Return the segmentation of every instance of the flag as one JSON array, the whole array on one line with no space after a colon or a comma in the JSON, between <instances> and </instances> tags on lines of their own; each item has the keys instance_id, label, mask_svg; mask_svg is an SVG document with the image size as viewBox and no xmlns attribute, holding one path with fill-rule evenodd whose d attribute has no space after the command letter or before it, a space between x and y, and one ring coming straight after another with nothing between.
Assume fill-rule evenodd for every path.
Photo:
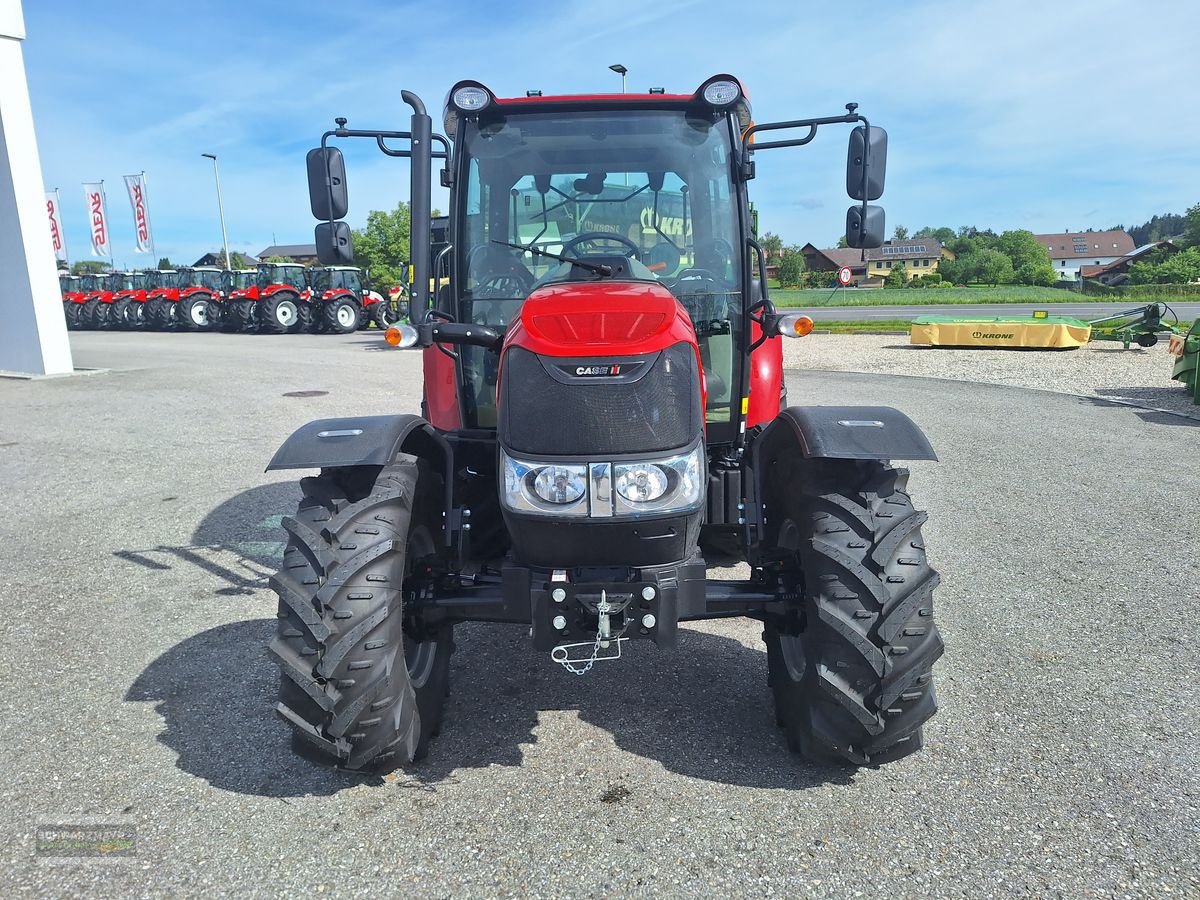
<instances>
[{"instance_id":1,"label":"flag","mask_svg":"<svg viewBox=\"0 0 1200 900\"><path fill-rule=\"evenodd\" d=\"M152 252L153 244L151 236L148 209L145 174L141 174L124 176L133 215L135 230L136 252L143 253Z\"/></svg>"},{"instance_id":2,"label":"flag","mask_svg":"<svg viewBox=\"0 0 1200 900\"><path fill-rule=\"evenodd\" d=\"M57 191L45 194L52 243L57 260L65 262L68 258L62 226Z\"/></svg>"},{"instance_id":3,"label":"flag","mask_svg":"<svg viewBox=\"0 0 1200 900\"><path fill-rule=\"evenodd\" d=\"M92 255L100 257L112 257L103 182L98 183L84 183L85 202L91 234L92 246Z\"/></svg>"}]
</instances>

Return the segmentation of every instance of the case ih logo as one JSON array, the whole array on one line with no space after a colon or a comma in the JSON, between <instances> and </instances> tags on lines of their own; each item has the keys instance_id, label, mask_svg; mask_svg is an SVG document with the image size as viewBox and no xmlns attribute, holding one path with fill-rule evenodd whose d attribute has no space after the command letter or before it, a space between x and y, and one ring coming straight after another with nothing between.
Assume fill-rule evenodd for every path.
<instances>
[{"instance_id":1,"label":"case ih logo","mask_svg":"<svg viewBox=\"0 0 1200 900\"><path fill-rule=\"evenodd\" d=\"M141 244L149 241L149 235L142 186L134 183L131 188L137 238Z\"/></svg>"},{"instance_id":2,"label":"case ih logo","mask_svg":"<svg viewBox=\"0 0 1200 900\"><path fill-rule=\"evenodd\" d=\"M94 243L98 246L106 246L108 242L103 211L103 202L102 195L98 192L89 192L87 199L91 215L92 232Z\"/></svg>"},{"instance_id":3,"label":"case ih logo","mask_svg":"<svg viewBox=\"0 0 1200 900\"><path fill-rule=\"evenodd\" d=\"M620 374L621 367L618 363L612 365L590 366L579 366L574 369L574 375L581 377L594 377L617 376Z\"/></svg>"}]
</instances>

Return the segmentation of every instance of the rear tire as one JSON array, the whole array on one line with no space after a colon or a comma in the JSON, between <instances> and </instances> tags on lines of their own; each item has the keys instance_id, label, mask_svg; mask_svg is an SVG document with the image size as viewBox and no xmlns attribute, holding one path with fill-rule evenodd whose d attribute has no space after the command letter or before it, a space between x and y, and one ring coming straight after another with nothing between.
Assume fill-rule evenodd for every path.
<instances>
[{"instance_id":1,"label":"rear tire","mask_svg":"<svg viewBox=\"0 0 1200 900\"><path fill-rule=\"evenodd\" d=\"M393 311L390 302L385 300L371 305L368 309L370 319L380 331L385 331L399 320L399 315Z\"/></svg>"},{"instance_id":2,"label":"rear tire","mask_svg":"<svg viewBox=\"0 0 1200 900\"><path fill-rule=\"evenodd\" d=\"M160 298L148 299L144 305L145 319L145 325L149 330L164 331L173 330L175 323L176 303Z\"/></svg>"},{"instance_id":3,"label":"rear tire","mask_svg":"<svg viewBox=\"0 0 1200 900\"><path fill-rule=\"evenodd\" d=\"M211 297L206 294L194 294L182 299L178 302L177 316L182 330L195 331L209 331L213 329L213 323L210 318L210 309Z\"/></svg>"},{"instance_id":4,"label":"rear tire","mask_svg":"<svg viewBox=\"0 0 1200 900\"><path fill-rule=\"evenodd\" d=\"M298 321L296 328L292 329L292 333L308 334L314 332L314 323L315 315L312 303L307 301L302 301L297 305Z\"/></svg>"},{"instance_id":5,"label":"rear tire","mask_svg":"<svg viewBox=\"0 0 1200 900\"><path fill-rule=\"evenodd\" d=\"M83 303L80 312L80 323L81 327L87 330L96 330L102 327L102 315L101 311L102 303L98 298L93 298Z\"/></svg>"},{"instance_id":6,"label":"rear tire","mask_svg":"<svg viewBox=\"0 0 1200 900\"><path fill-rule=\"evenodd\" d=\"M932 592L941 579L928 564L920 528L927 516L914 510L906 491L908 472L876 461L800 459L773 481L773 495L781 498L779 548L784 563L780 574L783 592L795 597L799 618L794 626L772 623L765 629L769 675L777 716L791 747L812 761L873 767L904 757L922 747L922 726L937 710L930 666L943 654L943 644L933 620Z\"/></svg>"},{"instance_id":7,"label":"rear tire","mask_svg":"<svg viewBox=\"0 0 1200 900\"><path fill-rule=\"evenodd\" d=\"M81 326L80 323L80 312L81 304L70 301L64 301L64 314L68 330L79 330Z\"/></svg>"},{"instance_id":8,"label":"rear tire","mask_svg":"<svg viewBox=\"0 0 1200 900\"><path fill-rule=\"evenodd\" d=\"M253 333L256 329L256 307L254 301L242 300L226 301L225 318L226 327L231 331L241 333Z\"/></svg>"},{"instance_id":9,"label":"rear tire","mask_svg":"<svg viewBox=\"0 0 1200 900\"><path fill-rule=\"evenodd\" d=\"M263 304L261 310L261 329L264 333L281 334L294 332L300 325L300 316L299 307L303 304L297 295L289 291L279 290L259 302Z\"/></svg>"},{"instance_id":10,"label":"rear tire","mask_svg":"<svg viewBox=\"0 0 1200 900\"><path fill-rule=\"evenodd\" d=\"M338 297L324 302L323 311L325 328L326 332L345 334L352 333L357 330L360 311L357 303L345 297Z\"/></svg>"},{"instance_id":11,"label":"rear tire","mask_svg":"<svg viewBox=\"0 0 1200 900\"><path fill-rule=\"evenodd\" d=\"M128 330L132 328L134 311L131 309L133 302L128 296L113 301L109 310L109 327L120 330Z\"/></svg>"},{"instance_id":12,"label":"rear tire","mask_svg":"<svg viewBox=\"0 0 1200 900\"><path fill-rule=\"evenodd\" d=\"M281 668L280 698L275 711L293 727L294 745L308 756L351 770L376 771L422 758L440 725L447 690L452 626L423 623L404 613L418 582L410 577L417 561L435 554L441 525L437 514L442 485L432 470L410 456L400 456L391 466L331 469L301 480L303 495L296 516L282 522L290 537L282 568L270 581L279 596L278 635L270 648Z\"/></svg>"}]
</instances>

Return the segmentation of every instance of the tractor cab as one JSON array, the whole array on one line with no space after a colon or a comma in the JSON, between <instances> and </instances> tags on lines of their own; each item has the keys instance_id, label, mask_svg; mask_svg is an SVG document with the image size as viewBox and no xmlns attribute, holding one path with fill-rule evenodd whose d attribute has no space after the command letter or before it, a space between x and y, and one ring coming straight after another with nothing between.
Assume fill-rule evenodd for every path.
<instances>
[{"instance_id":1,"label":"tractor cab","mask_svg":"<svg viewBox=\"0 0 1200 900\"><path fill-rule=\"evenodd\" d=\"M81 277L60 271L58 276L60 288L60 291L65 301L69 295L81 293Z\"/></svg>"},{"instance_id":2,"label":"tractor cab","mask_svg":"<svg viewBox=\"0 0 1200 900\"><path fill-rule=\"evenodd\" d=\"M315 267L309 271L309 286L318 297L328 291L341 290L348 290L357 296L361 296L363 289L361 269L354 267Z\"/></svg>"},{"instance_id":3,"label":"tractor cab","mask_svg":"<svg viewBox=\"0 0 1200 900\"><path fill-rule=\"evenodd\" d=\"M265 262L257 264L256 271L256 284L261 291L272 285L287 285L296 290L302 290L305 285L305 270L303 265L295 263L269 263Z\"/></svg>"},{"instance_id":4,"label":"tractor cab","mask_svg":"<svg viewBox=\"0 0 1200 900\"><path fill-rule=\"evenodd\" d=\"M228 298L234 290L242 291L254 285L257 275L256 269L244 269L240 270L224 270L221 274L221 292Z\"/></svg>"},{"instance_id":5,"label":"tractor cab","mask_svg":"<svg viewBox=\"0 0 1200 900\"><path fill-rule=\"evenodd\" d=\"M181 287L192 288L201 288L217 295L222 289L222 270L214 266L197 266L195 267L183 267L179 270L181 278Z\"/></svg>"}]
</instances>

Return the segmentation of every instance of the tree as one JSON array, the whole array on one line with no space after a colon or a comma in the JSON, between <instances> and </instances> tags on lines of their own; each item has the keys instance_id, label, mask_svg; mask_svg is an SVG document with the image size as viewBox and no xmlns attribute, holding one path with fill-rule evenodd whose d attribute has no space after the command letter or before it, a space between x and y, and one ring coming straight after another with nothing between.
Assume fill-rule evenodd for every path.
<instances>
[{"instance_id":1,"label":"tree","mask_svg":"<svg viewBox=\"0 0 1200 900\"><path fill-rule=\"evenodd\" d=\"M938 240L941 244L946 245L956 237L956 233L954 229L947 227L936 227L925 226L914 233L912 237L916 239L925 238L930 238Z\"/></svg>"},{"instance_id":2,"label":"tree","mask_svg":"<svg viewBox=\"0 0 1200 900\"><path fill-rule=\"evenodd\" d=\"M902 241L908 239L908 229L902 225L896 225L893 234L893 240L898 241Z\"/></svg>"},{"instance_id":3,"label":"tree","mask_svg":"<svg viewBox=\"0 0 1200 900\"><path fill-rule=\"evenodd\" d=\"M1186 230L1184 236L1184 240L1188 245L1193 247L1200 246L1200 202L1188 209L1186 215Z\"/></svg>"},{"instance_id":4,"label":"tree","mask_svg":"<svg viewBox=\"0 0 1200 900\"><path fill-rule=\"evenodd\" d=\"M990 249L981 249L974 254L973 266L976 280L996 286L1001 283L1010 283L1013 279L1013 272L1012 263L1008 256L998 250Z\"/></svg>"},{"instance_id":5,"label":"tree","mask_svg":"<svg viewBox=\"0 0 1200 900\"><path fill-rule=\"evenodd\" d=\"M1036 240L1032 232L1025 230L1004 231L996 240L994 249L998 250L1008 256L1014 270L1019 270L1027 266L1051 265L1047 248Z\"/></svg>"},{"instance_id":6,"label":"tree","mask_svg":"<svg viewBox=\"0 0 1200 900\"><path fill-rule=\"evenodd\" d=\"M353 230L352 234L355 264L369 272L368 280L374 288L381 289L407 283L406 265L408 261L411 218L409 204L402 201L390 212L375 210L369 211L365 228Z\"/></svg>"},{"instance_id":7,"label":"tree","mask_svg":"<svg viewBox=\"0 0 1200 900\"><path fill-rule=\"evenodd\" d=\"M903 288L907 286L908 276L906 266L901 262L896 262L891 268L885 280L884 288Z\"/></svg>"},{"instance_id":8,"label":"tree","mask_svg":"<svg viewBox=\"0 0 1200 900\"><path fill-rule=\"evenodd\" d=\"M1023 265L1014 272L1014 282L1023 285L1052 286L1059 280L1053 265L1048 261L1043 263L1030 262Z\"/></svg>"},{"instance_id":9,"label":"tree","mask_svg":"<svg viewBox=\"0 0 1200 900\"><path fill-rule=\"evenodd\" d=\"M781 287L798 287L802 286L806 269L804 257L799 247L793 246L783 251L778 270L778 276Z\"/></svg>"},{"instance_id":10,"label":"tree","mask_svg":"<svg viewBox=\"0 0 1200 900\"><path fill-rule=\"evenodd\" d=\"M174 264L166 256L158 260L157 269L162 270L167 270L176 268Z\"/></svg>"},{"instance_id":11,"label":"tree","mask_svg":"<svg viewBox=\"0 0 1200 900\"><path fill-rule=\"evenodd\" d=\"M103 262L96 260L82 260L73 264L71 268L71 274L78 275L92 274L106 272L110 271L111 267L109 263Z\"/></svg>"},{"instance_id":12,"label":"tree","mask_svg":"<svg viewBox=\"0 0 1200 900\"><path fill-rule=\"evenodd\" d=\"M837 246L840 249L845 249L849 247L848 241L846 235L844 234L838 239Z\"/></svg>"},{"instance_id":13,"label":"tree","mask_svg":"<svg viewBox=\"0 0 1200 900\"><path fill-rule=\"evenodd\" d=\"M229 261L232 269L243 269L254 268L254 262L246 256L236 251L230 251L229 256ZM223 265L225 261L225 257L224 250L213 250L210 255L216 260L216 265Z\"/></svg>"},{"instance_id":14,"label":"tree","mask_svg":"<svg viewBox=\"0 0 1200 900\"><path fill-rule=\"evenodd\" d=\"M781 256L783 251L783 243L780 236L771 232L767 232L762 237L759 242L763 248L766 258L770 260Z\"/></svg>"},{"instance_id":15,"label":"tree","mask_svg":"<svg viewBox=\"0 0 1200 900\"><path fill-rule=\"evenodd\" d=\"M290 256L278 255L273 255L265 258L262 262L273 263L293 263L294 259Z\"/></svg>"},{"instance_id":16,"label":"tree","mask_svg":"<svg viewBox=\"0 0 1200 900\"><path fill-rule=\"evenodd\" d=\"M1130 268L1130 281L1135 284L1180 284L1200 280L1200 246L1192 246L1176 253L1157 251L1150 253L1147 259L1133 264Z\"/></svg>"}]
</instances>

